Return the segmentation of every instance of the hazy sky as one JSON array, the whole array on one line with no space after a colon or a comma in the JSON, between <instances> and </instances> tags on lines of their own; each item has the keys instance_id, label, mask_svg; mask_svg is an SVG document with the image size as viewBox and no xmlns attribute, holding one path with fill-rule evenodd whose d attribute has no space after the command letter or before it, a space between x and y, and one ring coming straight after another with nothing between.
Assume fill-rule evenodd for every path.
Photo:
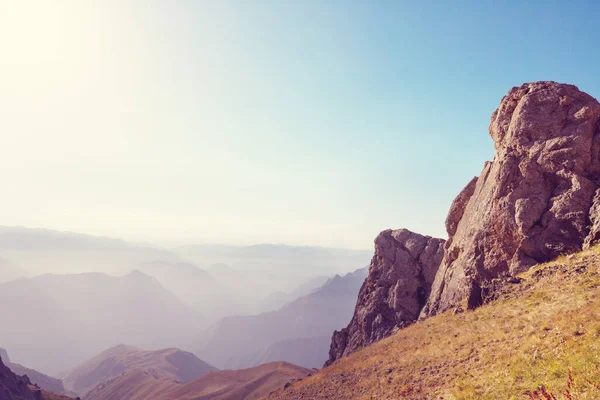
<instances>
[{"instance_id":1,"label":"hazy sky","mask_svg":"<svg viewBox=\"0 0 600 400\"><path fill-rule=\"evenodd\" d=\"M374 236L383 229L405 227L426 234L445 236L444 220L452 199L493 154L493 144L487 133L490 115L509 88L527 81L549 79L575 84L597 98L600 94L599 9L595 2L509 1L436 2L216 0L212 1L0 0L0 159L1 177L0 224L52 228L166 243L215 242L245 244L271 242L371 249Z\"/></svg>"}]
</instances>

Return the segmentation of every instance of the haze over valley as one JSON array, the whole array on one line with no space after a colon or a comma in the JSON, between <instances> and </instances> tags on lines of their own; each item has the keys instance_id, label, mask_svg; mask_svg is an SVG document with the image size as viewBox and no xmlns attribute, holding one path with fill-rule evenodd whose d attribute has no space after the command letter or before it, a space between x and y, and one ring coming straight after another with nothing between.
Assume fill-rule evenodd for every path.
<instances>
[{"instance_id":1,"label":"haze over valley","mask_svg":"<svg viewBox=\"0 0 600 400\"><path fill-rule=\"evenodd\" d=\"M0 0L0 324L0 400L517 400L600 399L600 87L597 37L600 2L465 2L237 0L170 1L166 0Z\"/></svg>"},{"instance_id":2,"label":"haze over valley","mask_svg":"<svg viewBox=\"0 0 600 400\"><path fill-rule=\"evenodd\" d=\"M210 337L216 329L219 335L235 337L244 331L249 339L262 337L260 346L239 342L246 350L237 354L232 348L219 357L250 357L247 353L254 353L255 360L272 345L285 340L324 336L345 324L351 315L354 299L366 274L365 268L349 285L337 288L339 282L353 275L337 276L336 272L367 265L370 253L351 250L270 245L244 247L226 246L198 246L182 249L166 249L131 244L122 240L36 229L1 227L0 248L5 257L7 281L0 284L0 313L6 325L0 333L0 342L15 359L27 366L54 375L60 373L110 347L123 344L149 349L175 347L199 351L198 337ZM317 357L308 367L318 367L328 356L324 339L317 348L307 352L307 357ZM237 319L257 320L254 330L228 322ZM267 311L283 316L269 324L261 320ZM298 324L289 324L289 315L297 315ZM248 361L241 366L255 366L261 363ZM301 272L297 271L300 262L307 267ZM201 269L194 260L205 262ZM20 266L15 276L13 265ZM195 260L188 259L190 253L195 256ZM36 318L23 318L26 314Z\"/></svg>"}]
</instances>

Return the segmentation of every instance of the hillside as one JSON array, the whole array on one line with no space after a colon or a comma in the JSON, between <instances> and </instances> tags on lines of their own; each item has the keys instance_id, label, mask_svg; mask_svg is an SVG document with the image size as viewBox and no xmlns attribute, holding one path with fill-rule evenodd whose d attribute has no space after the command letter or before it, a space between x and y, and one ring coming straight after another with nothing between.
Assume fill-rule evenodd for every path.
<instances>
[{"instance_id":1,"label":"hillside","mask_svg":"<svg viewBox=\"0 0 600 400\"><path fill-rule=\"evenodd\" d=\"M210 273L190 263L176 262L155 261L141 264L137 268L142 272L155 278L167 289L175 295L185 304L200 312L207 320L207 322L212 322L222 317L250 312L250 308L246 305L242 305L238 295L227 287L221 281L217 281Z\"/></svg>"},{"instance_id":2,"label":"hillside","mask_svg":"<svg viewBox=\"0 0 600 400\"><path fill-rule=\"evenodd\" d=\"M44 374L16 363L11 362L8 353L4 348L0 348L0 358L11 371L20 376L27 375L32 384L36 385L45 390L56 393L64 393L65 391L63 384L61 380Z\"/></svg>"},{"instance_id":3,"label":"hillside","mask_svg":"<svg viewBox=\"0 0 600 400\"><path fill-rule=\"evenodd\" d=\"M32 369L28 368L16 363L8 362L7 361L6 366L12 371L16 374L21 376L26 375L30 379L31 383L40 387L40 388L50 392L59 393L64 393L65 389L63 384L61 380L44 374Z\"/></svg>"},{"instance_id":4,"label":"hillside","mask_svg":"<svg viewBox=\"0 0 600 400\"><path fill-rule=\"evenodd\" d=\"M359 350L308 378L272 395L268 399L365 399L370 398L435 399L528 399L524 392L535 390L541 385L557 396L568 389L569 371L573 376L570 392L585 395L590 399L600 398L598 367L600 363L599 343L600 329L600 246L536 266L515 278L501 278L491 281L484 291L486 304L473 311L466 311L466 304L409 326L390 337Z\"/></svg>"},{"instance_id":5,"label":"hillside","mask_svg":"<svg viewBox=\"0 0 600 400\"><path fill-rule=\"evenodd\" d=\"M290 381L303 378L313 371L284 362L276 362L248 369L212 372L200 378L186 384L181 384L170 380L158 378L150 372L142 371L134 371L121 375L110 381L98 386L86 396L85 400L102 400L115 399L144 400L148 399L159 400L170 400L174 399L183 400L222 400L259 399L280 388Z\"/></svg>"},{"instance_id":6,"label":"hillside","mask_svg":"<svg viewBox=\"0 0 600 400\"><path fill-rule=\"evenodd\" d=\"M15 373L4 364L2 359L0 357L0 400L74 400L71 398L60 394L52 393L34 386L27 376L21 376Z\"/></svg>"},{"instance_id":7,"label":"hillside","mask_svg":"<svg viewBox=\"0 0 600 400\"><path fill-rule=\"evenodd\" d=\"M257 308L258 312L265 312L274 311L280 308L286 304L296 299L311 293L317 290L331 278L327 276L317 276L304 282L294 289L289 292L286 292L278 290L269 294L260 301Z\"/></svg>"},{"instance_id":8,"label":"hillside","mask_svg":"<svg viewBox=\"0 0 600 400\"><path fill-rule=\"evenodd\" d=\"M295 361L299 365L310 368L314 367L314 359L327 359L327 349L322 346L319 341L310 341L310 347L304 347L307 341L289 341L291 339L312 338L331 335L333 331L346 325L351 317L359 290L367 274L366 267L351 273L331 278L321 288L286 305L275 311L256 315L228 317L220 320L198 338L193 346L194 352L201 358L221 369L236 369L253 367L269 359L267 354L272 346L279 342L288 340L289 346L297 346L279 354L292 357L290 359L283 358L276 361Z\"/></svg>"},{"instance_id":9,"label":"hillside","mask_svg":"<svg viewBox=\"0 0 600 400\"><path fill-rule=\"evenodd\" d=\"M248 357L249 365L254 366L272 362L284 360L290 363L303 366L307 368L321 368L328 357L328 352L331 340L330 336L319 336L317 337L306 337L282 340L274 343L267 348L260 350Z\"/></svg>"},{"instance_id":10,"label":"hillside","mask_svg":"<svg viewBox=\"0 0 600 400\"><path fill-rule=\"evenodd\" d=\"M99 384L127 372L135 370L142 371L151 371L152 375L159 379L167 379L186 383L216 369L190 353L173 348L153 351L142 350L131 346L120 345L106 350L97 356L61 375L66 388L82 396Z\"/></svg>"},{"instance_id":11,"label":"hillside","mask_svg":"<svg viewBox=\"0 0 600 400\"><path fill-rule=\"evenodd\" d=\"M201 316L193 310L183 304L153 278L135 271L124 276L118 277L97 273L89 273L65 275L42 275L27 279L21 279L0 285L0 315L2 319L2 328L0 332L0 343L10 351L11 358L26 366L51 375L57 374L76 365L110 347L122 343L127 343L145 348L156 349L187 344L198 330L204 327Z\"/></svg>"}]
</instances>

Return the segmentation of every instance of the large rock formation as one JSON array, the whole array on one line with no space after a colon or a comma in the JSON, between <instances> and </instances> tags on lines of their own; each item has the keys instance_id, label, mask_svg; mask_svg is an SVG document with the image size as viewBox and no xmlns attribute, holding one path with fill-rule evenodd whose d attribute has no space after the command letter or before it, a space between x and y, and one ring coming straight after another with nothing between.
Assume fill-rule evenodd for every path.
<instances>
[{"instance_id":1,"label":"large rock formation","mask_svg":"<svg viewBox=\"0 0 600 400\"><path fill-rule=\"evenodd\" d=\"M574 86L549 82L535 82L511 89L491 118L489 132L495 144L496 154L493 161L486 163L480 176L472 179L452 203L446 222L449 238L444 245L442 240L423 237L404 230L382 232L375 241L376 248L369 275L360 292L354 316L348 327L334 334L328 364L360 347L390 335L396 329L414 321L417 317L424 318L458 306L476 307L487 299L488 283L494 278L512 276L538 263L550 260L562 254L580 250L600 241L600 103Z\"/></svg>"},{"instance_id":2,"label":"large rock formation","mask_svg":"<svg viewBox=\"0 0 600 400\"><path fill-rule=\"evenodd\" d=\"M353 317L347 328L334 332L330 352L330 357L326 365L350 353L360 347L389 336L395 329L408 325L416 320L429 295L433 281L443 256L443 240L420 235L404 229L398 230L387 230L379 234L375 241L375 254L371 262L368 276L361 288Z\"/></svg>"},{"instance_id":3,"label":"large rock formation","mask_svg":"<svg viewBox=\"0 0 600 400\"><path fill-rule=\"evenodd\" d=\"M447 222L449 238L445 245L444 257L433 286L431 295L421 317L426 317L446 310L466 300L468 306L478 306L485 298L486 282L496 277L518 273L538 263L550 260L561 254L576 251L600 240L600 136L599 131L600 103L574 86L549 82L536 82L511 89L492 116L489 131L497 151L493 161L487 163L478 179L471 182L459 195L453 204Z\"/></svg>"}]
</instances>

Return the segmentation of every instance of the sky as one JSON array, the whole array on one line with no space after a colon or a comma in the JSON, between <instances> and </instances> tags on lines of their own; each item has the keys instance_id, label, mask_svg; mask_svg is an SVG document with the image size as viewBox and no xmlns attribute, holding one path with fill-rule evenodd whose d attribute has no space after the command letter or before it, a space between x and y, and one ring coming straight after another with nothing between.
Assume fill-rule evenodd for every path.
<instances>
[{"instance_id":1,"label":"sky","mask_svg":"<svg viewBox=\"0 0 600 400\"><path fill-rule=\"evenodd\" d=\"M510 88L529 81L550 80L574 84L596 98L600 97L598 2L520 1L300 1L238 0L159 1L95 0L14 1L0 0L0 168L1 172L0 224L58 229L164 244L216 243L233 244L276 243L370 249L376 234L387 228L407 228L423 234L445 237L444 219L454 197L494 154L493 144L487 132L490 115Z\"/></svg>"}]
</instances>

